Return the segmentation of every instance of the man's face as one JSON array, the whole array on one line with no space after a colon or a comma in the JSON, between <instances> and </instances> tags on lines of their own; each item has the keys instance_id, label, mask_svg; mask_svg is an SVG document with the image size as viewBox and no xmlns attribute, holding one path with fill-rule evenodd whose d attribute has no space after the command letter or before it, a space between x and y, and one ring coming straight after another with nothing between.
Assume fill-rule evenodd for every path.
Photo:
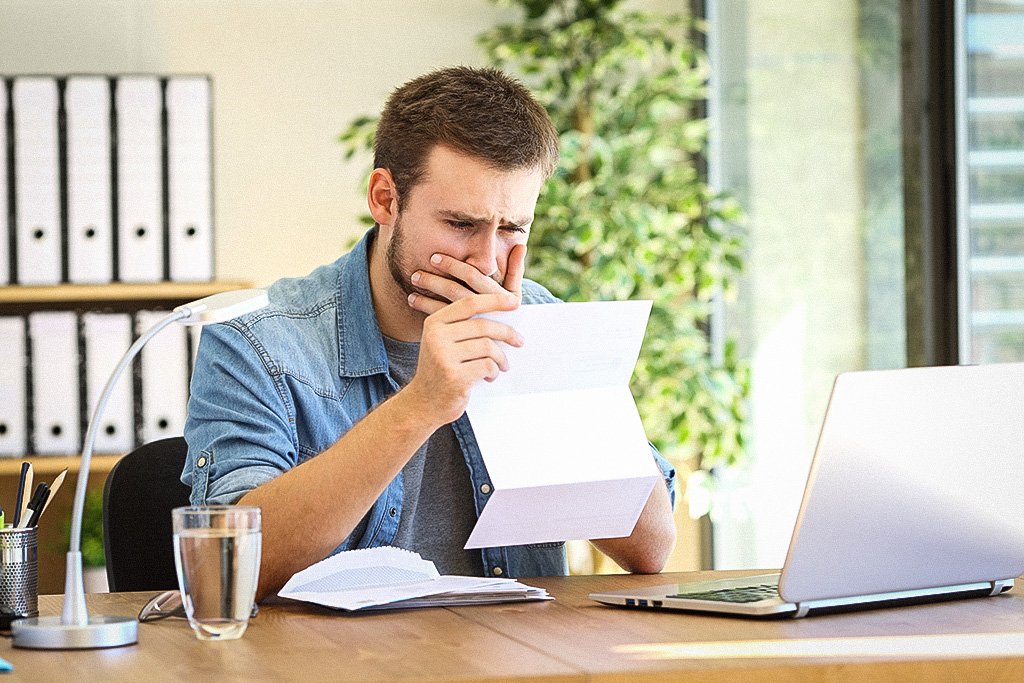
<instances>
[{"instance_id":1,"label":"man's face","mask_svg":"<svg viewBox=\"0 0 1024 683\"><path fill-rule=\"evenodd\" d=\"M404 207L389 227L382 225L382 235L387 241L386 256L388 268L395 281L406 294L417 293L436 298L435 294L413 286L411 276L417 270L445 275L431 266L430 257L436 253L444 254L471 265L502 284L507 268L509 252L516 244L526 244L543 178L540 169L506 172L494 170L481 161L438 145L428 156L426 173L405 198Z\"/></svg>"}]
</instances>

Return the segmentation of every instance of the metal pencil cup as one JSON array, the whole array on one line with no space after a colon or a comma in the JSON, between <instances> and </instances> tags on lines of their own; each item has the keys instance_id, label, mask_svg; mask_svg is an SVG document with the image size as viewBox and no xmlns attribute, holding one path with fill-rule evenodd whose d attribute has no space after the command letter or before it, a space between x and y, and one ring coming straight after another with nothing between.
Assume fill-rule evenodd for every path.
<instances>
[{"instance_id":1,"label":"metal pencil cup","mask_svg":"<svg viewBox=\"0 0 1024 683\"><path fill-rule=\"evenodd\" d=\"M11 621L22 618L38 616L38 544L37 527L25 528L4 527L0 531L0 629L9 630Z\"/></svg>"}]
</instances>

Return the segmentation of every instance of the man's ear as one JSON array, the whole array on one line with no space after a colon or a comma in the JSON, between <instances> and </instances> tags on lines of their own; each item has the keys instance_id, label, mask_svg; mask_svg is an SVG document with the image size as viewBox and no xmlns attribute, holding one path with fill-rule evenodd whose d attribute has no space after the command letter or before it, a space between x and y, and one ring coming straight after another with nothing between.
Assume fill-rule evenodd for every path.
<instances>
[{"instance_id":1,"label":"man's ear","mask_svg":"<svg viewBox=\"0 0 1024 683\"><path fill-rule=\"evenodd\" d=\"M369 175L367 200L371 216L378 225L391 225L394 221L398 214L398 195L394 180L389 170L385 168L376 168Z\"/></svg>"}]
</instances>

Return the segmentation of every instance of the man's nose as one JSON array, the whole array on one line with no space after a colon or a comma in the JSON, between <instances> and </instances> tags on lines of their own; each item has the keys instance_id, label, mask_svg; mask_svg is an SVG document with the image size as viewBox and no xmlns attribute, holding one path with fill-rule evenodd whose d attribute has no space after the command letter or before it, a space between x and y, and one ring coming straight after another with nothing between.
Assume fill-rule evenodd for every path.
<instances>
[{"instance_id":1,"label":"man's nose","mask_svg":"<svg viewBox=\"0 0 1024 683\"><path fill-rule=\"evenodd\" d=\"M466 261L484 274L490 277L495 277L498 273L498 265L497 261L498 245L497 234L482 234L477 236L473 242L471 252Z\"/></svg>"}]
</instances>

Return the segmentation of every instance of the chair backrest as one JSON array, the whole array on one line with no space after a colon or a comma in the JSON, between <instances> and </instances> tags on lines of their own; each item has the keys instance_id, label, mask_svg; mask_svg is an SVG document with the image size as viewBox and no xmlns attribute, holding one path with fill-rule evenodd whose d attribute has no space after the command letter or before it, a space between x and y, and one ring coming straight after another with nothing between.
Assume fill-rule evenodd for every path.
<instances>
[{"instance_id":1,"label":"chair backrest","mask_svg":"<svg viewBox=\"0 0 1024 683\"><path fill-rule=\"evenodd\" d=\"M189 504L190 489L180 481L188 447L183 437L174 437L144 444L119 460L109 474L104 489L103 514L104 546L109 587L111 591L145 591L174 589L178 586L174 560L171 509Z\"/></svg>"}]
</instances>

